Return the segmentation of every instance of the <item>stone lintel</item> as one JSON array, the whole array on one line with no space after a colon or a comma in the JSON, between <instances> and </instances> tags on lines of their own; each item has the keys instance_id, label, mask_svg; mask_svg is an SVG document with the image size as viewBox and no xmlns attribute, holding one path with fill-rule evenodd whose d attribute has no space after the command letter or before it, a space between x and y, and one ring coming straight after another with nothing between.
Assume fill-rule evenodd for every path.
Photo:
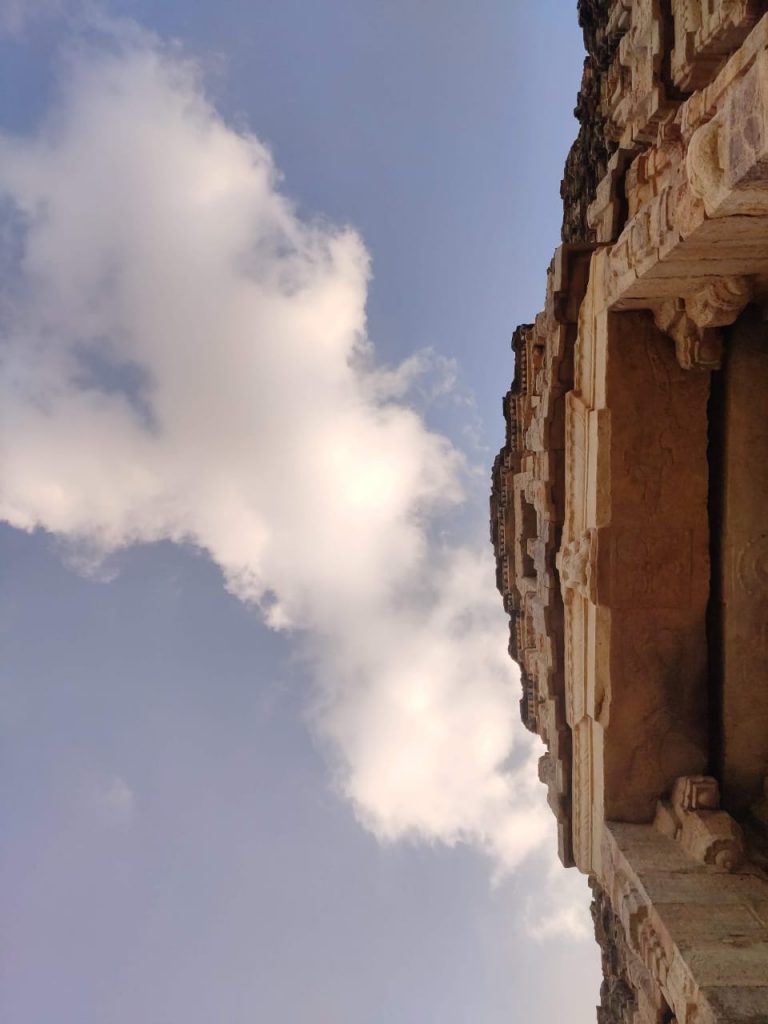
<instances>
[{"instance_id":1,"label":"stone lintel","mask_svg":"<svg viewBox=\"0 0 768 1024\"><path fill-rule=\"evenodd\" d=\"M714 82L679 105L673 120L660 131L654 144L637 156L627 176L634 186L629 218L605 259L600 300L611 310L652 309L659 327L673 338L680 363L685 368L713 369L719 365L722 327L731 324L754 296L764 302L768 289L768 17L766 13L753 29L743 47L732 56Z\"/></svg>"}]
</instances>

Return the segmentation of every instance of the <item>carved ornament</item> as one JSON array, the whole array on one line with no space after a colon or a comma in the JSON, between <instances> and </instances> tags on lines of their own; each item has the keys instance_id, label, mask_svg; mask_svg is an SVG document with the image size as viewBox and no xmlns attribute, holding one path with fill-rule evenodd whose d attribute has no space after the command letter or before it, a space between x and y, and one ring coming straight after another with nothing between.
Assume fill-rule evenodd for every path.
<instances>
[{"instance_id":1,"label":"carved ornament","mask_svg":"<svg viewBox=\"0 0 768 1024\"><path fill-rule=\"evenodd\" d=\"M593 529L588 529L577 539L564 542L556 558L556 564L560 577L563 598L567 601L573 591L597 604L597 573L596 569L597 549L597 532Z\"/></svg>"},{"instance_id":2,"label":"carved ornament","mask_svg":"<svg viewBox=\"0 0 768 1024\"><path fill-rule=\"evenodd\" d=\"M718 781L712 777L698 775L679 777L672 790L670 799L659 802L655 822L657 829L678 841L689 855L702 863L714 866L727 871L735 871L745 860L744 838L740 827L726 811L720 809L720 794Z\"/></svg>"}]
</instances>

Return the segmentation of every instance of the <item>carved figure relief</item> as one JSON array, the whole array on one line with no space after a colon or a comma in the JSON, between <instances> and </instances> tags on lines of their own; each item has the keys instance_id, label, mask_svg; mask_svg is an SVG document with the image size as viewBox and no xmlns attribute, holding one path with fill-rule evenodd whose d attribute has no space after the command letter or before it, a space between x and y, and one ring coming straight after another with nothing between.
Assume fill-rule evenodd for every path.
<instances>
[{"instance_id":1,"label":"carved figure relief","mask_svg":"<svg viewBox=\"0 0 768 1024\"><path fill-rule=\"evenodd\" d=\"M736 578L741 589L747 594L762 597L768 587L768 533L752 539L743 547L739 551L735 561L736 573Z\"/></svg>"},{"instance_id":2,"label":"carved figure relief","mask_svg":"<svg viewBox=\"0 0 768 1024\"><path fill-rule=\"evenodd\" d=\"M595 530L589 529L578 539L569 541L564 544L557 556L556 562L564 597L567 601L567 591L572 589L595 604L597 600L596 589L597 577L596 568L597 546L597 535Z\"/></svg>"}]
</instances>

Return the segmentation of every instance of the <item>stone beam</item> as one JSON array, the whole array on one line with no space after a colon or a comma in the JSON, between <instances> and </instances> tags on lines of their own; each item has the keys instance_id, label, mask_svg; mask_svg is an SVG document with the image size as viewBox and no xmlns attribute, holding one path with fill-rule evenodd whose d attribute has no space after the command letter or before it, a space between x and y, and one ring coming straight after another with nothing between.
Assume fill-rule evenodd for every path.
<instances>
[{"instance_id":1,"label":"stone beam","mask_svg":"<svg viewBox=\"0 0 768 1024\"><path fill-rule=\"evenodd\" d=\"M668 112L657 125L657 143L644 149L631 161L623 186L628 199L628 218L617 239L609 246L603 266L602 300L611 310L652 309L658 325L673 337L682 367L711 369L719 364L719 328L732 323L750 300L765 301L768 293L768 13L754 27L741 48L730 58L714 81ZM603 196L593 215L598 218L608 202Z\"/></svg>"},{"instance_id":2,"label":"stone beam","mask_svg":"<svg viewBox=\"0 0 768 1024\"><path fill-rule=\"evenodd\" d=\"M651 1024L673 1017L677 1024L757 1024L768 1019L768 883L747 867L734 872L692 858L680 843L649 826L613 823L606 824L602 844L602 885L622 926L624 958L622 971L634 991L637 1002L635 1021Z\"/></svg>"}]
</instances>

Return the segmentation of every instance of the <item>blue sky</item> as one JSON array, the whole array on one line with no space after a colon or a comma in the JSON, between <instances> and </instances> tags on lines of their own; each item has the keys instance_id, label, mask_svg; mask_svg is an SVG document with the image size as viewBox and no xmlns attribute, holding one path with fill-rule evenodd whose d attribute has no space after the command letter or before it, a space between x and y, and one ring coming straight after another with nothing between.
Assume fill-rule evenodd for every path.
<instances>
[{"instance_id":1,"label":"blue sky","mask_svg":"<svg viewBox=\"0 0 768 1024\"><path fill-rule=\"evenodd\" d=\"M2 548L4 905L3 1016L10 1024L251 1024L593 1020L598 984L597 951L585 928L586 886L552 867L552 823L534 772L537 751L517 720L517 676L506 656L506 625L494 589L486 520L489 463L502 438L500 400L512 373L508 341L513 326L537 313L561 218L558 191L583 53L571 3L256 2L66 4L0 3L0 171L3 296Z\"/></svg>"}]
</instances>

